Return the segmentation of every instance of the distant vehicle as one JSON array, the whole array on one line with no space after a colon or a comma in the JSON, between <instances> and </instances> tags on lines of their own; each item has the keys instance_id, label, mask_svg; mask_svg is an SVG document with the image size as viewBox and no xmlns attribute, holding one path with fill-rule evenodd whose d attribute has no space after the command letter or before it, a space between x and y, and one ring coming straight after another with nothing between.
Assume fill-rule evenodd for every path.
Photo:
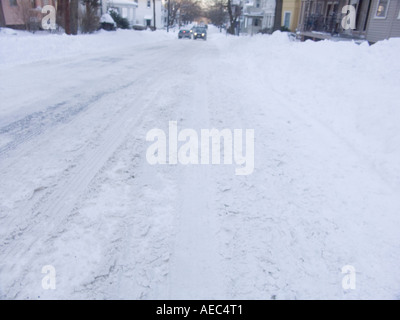
<instances>
[{"instance_id":1,"label":"distant vehicle","mask_svg":"<svg viewBox=\"0 0 400 320\"><path fill-rule=\"evenodd\" d=\"M204 39L202 40L207 40L207 29L204 27L197 27L193 29L193 39L195 40L199 38Z\"/></svg>"},{"instance_id":2,"label":"distant vehicle","mask_svg":"<svg viewBox=\"0 0 400 320\"><path fill-rule=\"evenodd\" d=\"M187 38L191 39L191 31L187 29L181 29L180 31L179 29L178 38L180 39Z\"/></svg>"}]
</instances>

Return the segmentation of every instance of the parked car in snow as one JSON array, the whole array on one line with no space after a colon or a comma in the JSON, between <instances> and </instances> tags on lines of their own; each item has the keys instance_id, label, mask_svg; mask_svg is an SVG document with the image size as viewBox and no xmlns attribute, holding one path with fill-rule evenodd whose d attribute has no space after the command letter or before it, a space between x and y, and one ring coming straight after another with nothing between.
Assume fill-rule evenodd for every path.
<instances>
[{"instance_id":1,"label":"parked car in snow","mask_svg":"<svg viewBox=\"0 0 400 320\"><path fill-rule=\"evenodd\" d=\"M179 29L178 38L180 39L187 38L191 39L191 33L189 29L181 29L180 31Z\"/></svg>"}]
</instances>

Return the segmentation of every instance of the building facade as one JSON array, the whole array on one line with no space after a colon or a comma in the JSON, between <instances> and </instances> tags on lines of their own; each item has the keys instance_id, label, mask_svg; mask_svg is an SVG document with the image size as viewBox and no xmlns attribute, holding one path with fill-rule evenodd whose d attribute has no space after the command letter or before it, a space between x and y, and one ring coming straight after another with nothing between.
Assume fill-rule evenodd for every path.
<instances>
[{"instance_id":1,"label":"building facade","mask_svg":"<svg viewBox=\"0 0 400 320\"><path fill-rule=\"evenodd\" d=\"M367 26L367 35L366 37L369 42L373 42L394 37L400 37L400 1L396 0L373 0L371 6L372 13L371 11L369 22Z\"/></svg>"},{"instance_id":2,"label":"building facade","mask_svg":"<svg viewBox=\"0 0 400 320\"><path fill-rule=\"evenodd\" d=\"M55 6L55 0L2 0L0 3L0 27L8 27L18 29L31 29L38 28L41 22L41 18L45 15L42 14L41 9L46 5L51 5Z\"/></svg>"},{"instance_id":3,"label":"building facade","mask_svg":"<svg viewBox=\"0 0 400 320\"><path fill-rule=\"evenodd\" d=\"M261 32L271 32L273 27L274 22L275 10L275 0L246 0L242 2L242 15L240 21L240 33L252 35Z\"/></svg>"},{"instance_id":4,"label":"building facade","mask_svg":"<svg viewBox=\"0 0 400 320\"><path fill-rule=\"evenodd\" d=\"M137 7L135 23L137 25L142 25L148 27L153 27L154 24L153 19L153 0L136 0L138 7ZM161 0L155 0L155 13L156 11L155 18L156 28L159 29L164 28L165 24L165 9L163 5Z\"/></svg>"},{"instance_id":5,"label":"building facade","mask_svg":"<svg viewBox=\"0 0 400 320\"><path fill-rule=\"evenodd\" d=\"M320 0L316 1L310 0L302 0L301 3L300 13L298 29L304 37L305 36L318 37L322 39L337 36L352 38L358 38L363 39L366 37L367 25L371 4L371 0ZM349 29L345 30L342 26L342 20L347 14L347 12L342 13L342 8L347 5L351 5L355 7L356 11L356 24L355 29Z\"/></svg>"},{"instance_id":6,"label":"building facade","mask_svg":"<svg viewBox=\"0 0 400 320\"><path fill-rule=\"evenodd\" d=\"M373 43L377 41L393 37L400 37L400 1L396 0L302 0L301 3L298 30L298 35L303 39L340 39L353 39L366 40ZM347 10L342 11L346 5L352 5L355 9L355 23L354 28L343 28L343 22L348 14Z\"/></svg>"},{"instance_id":7,"label":"building facade","mask_svg":"<svg viewBox=\"0 0 400 320\"><path fill-rule=\"evenodd\" d=\"M282 11L282 15L281 20L282 26L289 30L293 32L297 30L300 13L300 10L301 0L283 0Z\"/></svg>"}]
</instances>

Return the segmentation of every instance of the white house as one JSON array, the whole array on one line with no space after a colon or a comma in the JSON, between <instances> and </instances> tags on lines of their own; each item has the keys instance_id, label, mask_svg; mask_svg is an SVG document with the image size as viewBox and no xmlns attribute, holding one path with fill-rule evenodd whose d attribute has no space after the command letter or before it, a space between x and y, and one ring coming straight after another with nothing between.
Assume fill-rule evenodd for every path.
<instances>
[{"instance_id":1,"label":"white house","mask_svg":"<svg viewBox=\"0 0 400 320\"><path fill-rule=\"evenodd\" d=\"M275 8L276 0L242 0L243 9L240 26L240 33L244 33L253 35L257 33L262 30L268 30L273 28L275 12Z\"/></svg>"},{"instance_id":2,"label":"white house","mask_svg":"<svg viewBox=\"0 0 400 320\"><path fill-rule=\"evenodd\" d=\"M137 5L136 14L135 25L142 25L150 27L154 25L153 20L153 0L136 0ZM164 28L165 24L165 10L164 5L162 0L155 0L156 18L155 17L156 24L156 28L159 29Z\"/></svg>"}]
</instances>

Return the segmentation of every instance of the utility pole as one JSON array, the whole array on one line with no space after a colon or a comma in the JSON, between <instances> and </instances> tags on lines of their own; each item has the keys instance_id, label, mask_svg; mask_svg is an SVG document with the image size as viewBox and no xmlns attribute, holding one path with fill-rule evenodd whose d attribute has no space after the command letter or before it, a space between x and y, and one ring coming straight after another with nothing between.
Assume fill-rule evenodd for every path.
<instances>
[{"instance_id":1,"label":"utility pole","mask_svg":"<svg viewBox=\"0 0 400 320\"><path fill-rule=\"evenodd\" d=\"M65 9L64 16L65 21L64 19L65 26L64 26L66 34L71 35L71 31L70 16L70 2L69 0L65 0L64 3L64 11Z\"/></svg>"},{"instance_id":2,"label":"utility pole","mask_svg":"<svg viewBox=\"0 0 400 320\"><path fill-rule=\"evenodd\" d=\"M71 34L76 35L77 35L78 31L78 14L79 0L71 0L70 5L70 28Z\"/></svg>"},{"instance_id":3,"label":"utility pole","mask_svg":"<svg viewBox=\"0 0 400 320\"><path fill-rule=\"evenodd\" d=\"M168 9L167 20L167 32L169 32L170 18L170 1L172 0L168 0L168 7L167 11Z\"/></svg>"},{"instance_id":4,"label":"utility pole","mask_svg":"<svg viewBox=\"0 0 400 320\"><path fill-rule=\"evenodd\" d=\"M156 29L156 0L153 0L153 21L154 19L153 23L154 21L153 26L154 24L153 28L153 31L157 30Z\"/></svg>"}]
</instances>

